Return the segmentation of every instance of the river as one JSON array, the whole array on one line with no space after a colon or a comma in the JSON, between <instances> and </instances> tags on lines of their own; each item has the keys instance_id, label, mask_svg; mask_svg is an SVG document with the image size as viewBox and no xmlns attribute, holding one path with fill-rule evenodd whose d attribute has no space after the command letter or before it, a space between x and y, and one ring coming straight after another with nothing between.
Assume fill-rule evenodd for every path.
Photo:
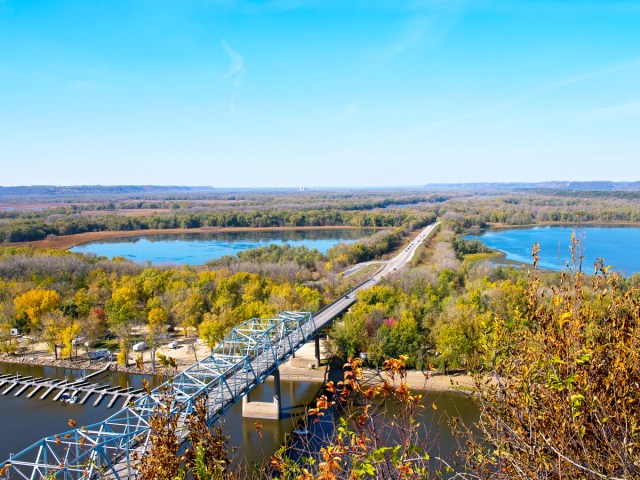
<instances>
[{"instance_id":1,"label":"river","mask_svg":"<svg viewBox=\"0 0 640 480\"><path fill-rule=\"evenodd\" d=\"M84 406L52 401L53 395L42 401L37 396L26 398L29 389L19 397L13 396L17 388L5 396L0 396L0 423L2 430L0 437L0 461L7 459L11 453L17 453L44 437L69 430L68 421L72 418L78 426L87 425L101 421L116 412L116 408L106 409L107 402L103 401L99 407L91 407L91 398ZM281 384L282 420L258 420L262 424L261 435L256 431L256 419L243 418L241 401L224 414L222 425L224 430L230 437L230 447L237 447L237 456L249 462L260 462L269 457L286 441L286 437L296 427L306 410L306 406L314 400L322 387L321 383L282 380ZM477 419L478 412L468 396L452 392L426 392L425 405L434 403L439 406L438 410L426 408L420 419L432 438L436 438L438 451L452 453L457 446L446 424L447 415L458 415L469 423ZM42 377L76 379L80 374L79 370L5 363L0 363L0 373L27 375ZM142 376L120 373L110 373L96 379L96 383L139 387L142 383ZM273 382L269 379L252 392L252 400L271 401L273 392Z\"/></svg>"}]
</instances>

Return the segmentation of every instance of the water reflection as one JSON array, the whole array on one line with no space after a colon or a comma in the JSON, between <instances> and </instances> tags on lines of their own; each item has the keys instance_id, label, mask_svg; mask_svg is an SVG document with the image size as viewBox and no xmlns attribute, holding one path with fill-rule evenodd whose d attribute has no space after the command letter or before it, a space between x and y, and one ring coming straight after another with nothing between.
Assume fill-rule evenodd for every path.
<instances>
[{"instance_id":1,"label":"water reflection","mask_svg":"<svg viewBox=\"0 0 640 480\"><path fill-rule=\"evenodd\" d=\"M80 426L99 422L117 412L123 401L118 401L115 408L107 409L105 400L97 407L93 407L91 399L84 406L52 401L53 395L42 401L38 395L27 399L28 389L19 397L15 397L12 392L5 396L0 395L0 461L8 458L10 453L17 453L44 437L69 430L68 421L72 419ZM283 414L281 420L259 420L243 417L241 401L233 406L224 416L220 424L230 437L230 447L236 447L235 457L249 463L262 461L269 458L291 435L292 430L299 426L304 414L322 388L322 384L310 382L293 382L284 380L280 382ZM455 415L467 424L473 423L478 418L478 410L468 396L451 392L426 392L424 397L425 409L416 417L425 430L425 438L433 439L431 452L446 455L455 452L457 444L447 424L448 417ZM73 380L81 376L82 371L60 368L0 363L0 374L15 374ZM311 422L306 426L312 434L308 437L317 443L312 447L317 450L334 430L333 418L329 414L320 423ZM117 372L96 378L95 383L116 385L125 388L129 385L140 389L143 376ZM271 401L273 397L273 382L270 377L266 382L252 391L252 401ZM392 407L377 412L381 419L383 414L391 418L397 413ZM256 429L256 421L262 424L260 436ZM146 377L153 384L158 381L155 377ZM439 407L436 411L429 407L433 402Z\"/></svg>"},{"instance_id":2,"label":"water reflection","mask_svg":"<svg viewBox=\"0 0 640 480\"><path fill-rule=\"evenodd\" d=\"M121 256L140 263L148 262L157 263L199 265L213 259L217 259L227 255L234 255L241 251L266 246L272 244L288 244L292 246L304 246L310 249L316 249L323 253L336 244L342 242L352 242L372 234L376 229L353 229L294 230L272 231L225 232L206 234L165 234L117 238L92 242L73 247L71 251L83 253L90 253L111 258Z\"/></svg>"}]
</instances>

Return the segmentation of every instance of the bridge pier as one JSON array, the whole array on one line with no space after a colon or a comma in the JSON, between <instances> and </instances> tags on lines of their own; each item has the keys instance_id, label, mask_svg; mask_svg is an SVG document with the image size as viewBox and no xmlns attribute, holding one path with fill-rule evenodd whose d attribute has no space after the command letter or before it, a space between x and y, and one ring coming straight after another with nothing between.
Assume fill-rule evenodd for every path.
<instances>
[{"instance_id":1,"label":"bridge pier","mask_svg":"<svg viewBox=\"0 0 640 480\"><path fill-rule=\"evenodd\" d=\"M317 335L314 340L315 344L315 353L316 363L316 367L320 366L321 357L320 352L320 337Z\"/></svg>"},{"instance_id":2,"label":"bridge pier","mask_svg":"<svg viewBox=\"0 0 640 480\"><path fill-rule=\"evenodd\" d=\"M281 401L280 378L279 370L276 369L272 375L274 379L274 394L272 402L265 402L251 401L249 392L242 397L242 410L243 416L249 418L272 419L281 419Z\"/></svg>"}]
</instances>

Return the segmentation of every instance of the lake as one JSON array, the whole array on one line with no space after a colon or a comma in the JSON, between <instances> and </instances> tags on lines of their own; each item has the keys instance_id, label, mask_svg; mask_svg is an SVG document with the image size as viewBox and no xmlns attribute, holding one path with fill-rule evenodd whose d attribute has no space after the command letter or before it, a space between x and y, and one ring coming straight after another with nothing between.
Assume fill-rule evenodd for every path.
<instances>
[{"instance_id":1,"label":"lake","mask_svg":"<svg viewBox=\"0 0 640 480\"><path fill-rule=\"evenodd\" d=\"M287 244L293 246L305 246L310 249L316 249L323 253L338 243L349 243L370 235L376 231L375 229L355 228L338 229L316 229L269 231L221 232L210 233L145 235L94 241L71 248L72 252L89 253L110 258L121 256L139 263L203 265L210 260L217 259L227 255L234 255L241 251L266 246L270 244Z\"/></svg>"},{"instance_id":2,"label":"lake","mask_svg":"<svg viewBox=\"0 0 640 480\"><path fill-rule=\"evenodd\" d=\"M507 254L505 259L532 265L531 251L535 241L540 244L540 260L538 264L540 268L558 271L566 268L566 262L571 260L570 244L572 231L576 233L576 237L582 241L584 258L582 270L586 273L593 273L593 263L599 258L603 258L606 265L613 265L623 276L640 272L640 227L581 227L577 229L571 227L542 226L529 228L485 230L479 234L467 235L466 239L479 239L490 248Z\"/></svg>"}]
</instances>

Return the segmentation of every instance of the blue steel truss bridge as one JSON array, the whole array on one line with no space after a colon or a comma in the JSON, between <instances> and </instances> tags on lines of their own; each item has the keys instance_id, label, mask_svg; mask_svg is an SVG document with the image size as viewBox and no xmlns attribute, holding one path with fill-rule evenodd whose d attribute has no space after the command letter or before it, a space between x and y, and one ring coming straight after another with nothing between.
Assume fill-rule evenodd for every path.
<instances>
[{"instance_id":1,"label":"blue steel truss bridge","mask_svg":"<svg viewBox=\"0 0 640 480\"><path fill-rule=\"evenodd\" d=\"M193 411L197 397L205 396L207 400L208 423L212 424L239 400L247 400L249 392L272 374L276 377L276 391L272 409L266 408L266 414L277 416L279 412L279 379L278 368L306 343L316 340L316 357L319 358L318 333L356 301L356 292L374 286L384 275L394 272L411 260L415 251L437 224L431 224L394 258L383 263L378 273L351 292L314 315L309 312L283 312L271 319L252 319L234 328L210 354L161 386L144 395L101 422L44 438L1 464L2 478L25 479L57 478L62 479L106 478L121 479L136 477L134 457L143 455L149 445L150 421L168 388L173 397L173 412L180 414L179 430L183 436L182 420Z\"/></svg>"}]
</instances>

